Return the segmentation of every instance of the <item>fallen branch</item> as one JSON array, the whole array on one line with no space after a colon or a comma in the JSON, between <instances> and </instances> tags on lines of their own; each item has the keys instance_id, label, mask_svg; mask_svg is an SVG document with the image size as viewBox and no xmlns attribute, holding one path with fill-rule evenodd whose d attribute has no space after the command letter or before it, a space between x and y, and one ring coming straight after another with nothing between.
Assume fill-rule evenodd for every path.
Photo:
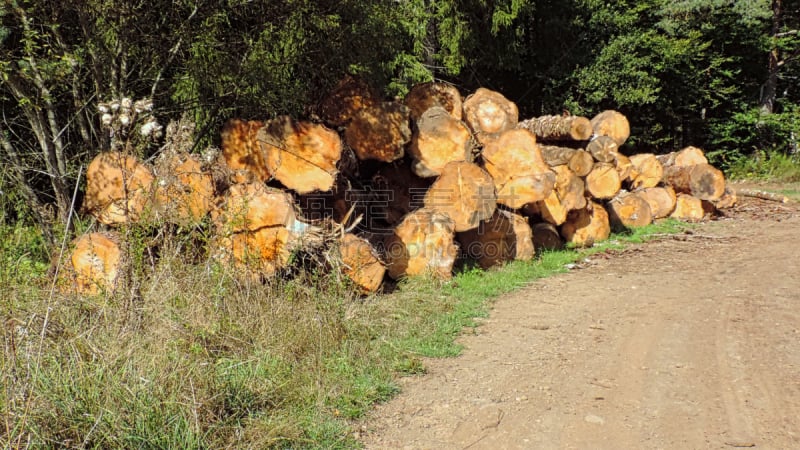
<instances>
[{"instance_id":1,"label":"fallen branch","mask_svg":"<svg viewBox=\"0 0 800 450\"><path fill-rule=\"evenodd\" d=\"M746 197L756 198L769 201L775 201L781 203L788 203L791 201L788 197L778 194L765 191L751 189L737 188L733 188L737 196Z\"/></svg>"}]
</instances>

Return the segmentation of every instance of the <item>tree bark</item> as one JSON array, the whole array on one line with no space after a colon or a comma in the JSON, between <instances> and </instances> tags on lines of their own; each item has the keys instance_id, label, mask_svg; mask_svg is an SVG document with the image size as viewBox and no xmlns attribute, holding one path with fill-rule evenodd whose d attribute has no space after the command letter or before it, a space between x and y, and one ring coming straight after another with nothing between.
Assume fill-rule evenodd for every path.
<instances>
[{"instance_id":1,"label":"tree bark","mask_svg":"<svg viewBox=\"0 0 800 450\"><path fill-rule=\"evenodd\" d=\"M593 132L592 125L589 119L581 116L565 116L549 115L529 119L519 122L517 127L529 130L534 134L539 141L551 141L570 140L581 141L588 140L591 136Z\"/></svg>"},{"instance_id":2,"label":"tree bark","mask_svg":"<svg viewBox=\"0 0 800 450\"><path fill-rule=\"evenodd\" d=\"M588 175L594 164L594 158L587 152L583 150L563 147L544 145L539 145L544 161L551 167L562 165L566 165L577 175L581 177Z\"/></svg>"},{"instance_id":3,"label":"tree bark","mask_svg":"<svg viewBox=\"0 0 800 450\"><path fill-rule=\"evenodd\" d=\"M725 180L722 172L709 164L699 164L690 166L673 166L666 168L663 178L665 183L671 185L677 192L689 194L702 200L706 200L713 201L718 199L725 193Z\"/></svg>"}]
</instances>

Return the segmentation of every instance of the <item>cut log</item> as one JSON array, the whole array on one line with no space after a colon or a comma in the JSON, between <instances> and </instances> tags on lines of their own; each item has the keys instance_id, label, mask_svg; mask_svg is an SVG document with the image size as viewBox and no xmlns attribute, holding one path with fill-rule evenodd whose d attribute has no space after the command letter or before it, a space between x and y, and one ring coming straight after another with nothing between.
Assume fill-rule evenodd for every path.
<instances>
[{"instance_id":1,"label":"cut log","mask_svg":"<svg viewBox=\"0 0 800 450\"><path fill-rule=\"evenodd\" d=\"M463 102L463 118L481 144L485 144L503 132L515 128L518 122L518 109L516 105L498 92L483 88L479 88L476 92L468 96Z\"/></svg>"},{"instance_id":2,"label":"cut log","mask_svg":"<svg viewBox=\"0 0 800 450\"><path fill-rule=\"evenodd\" d=\"M404 156L405 147L411 139L411 130L409 125L410 111L406 106L398 102L382 102L362 109L355 114L345 130L345 141L354 151L359 160L375 160L383 162L391 162L399 159Z\"/></svg>"},{"instance_id":3,"label":"cut log","mask_svg":"<svg viewBox=\"0 0 800 450\"><path fill-rule=\"evenodd\" d=\"M198 155L193 154L168 152L156 164L156 180L155 207L158 217L171 223L184 226L198 223L211 211L214 199L214 184L211 173L203 169L203 165Z\"/></svg>"},{"instance_id":4,"label":"cut log","mask_svg":"<svg viewBox=\"0 0 800 450\"><path fill-rule=\"evenodd\" d=\"M592 136L593 131L591 122L588 118L579 116L569 116L547 115L525 120L518 123L517 127L529 130L536 136L538 141L549 141L572 140L580 141L587 140Z\"/></svg>"},{"instance_id":5,"label":"cut log","mask_svg":"<svg viewBox=\"0 0 800 450\"><path fill-rule=\"evenodd\" d=\"M263 155L260 151L256 136L259 130L263 127L264 123L260 121L248 121L237 119L230 119L224 125L221 134L221 141L222 155L227 166L232 172L243 171L249 173L256 179L263 181L271 180L271 175ZM236 181L243 181L247 177L242 173Z\"/></svg>"},{"instance_id":6,"label":"cut log","mask_svg":"<svg viewBox=\"0 0 800 450\"><path fill-rule=\"evenodd\" d=\"M662 180L664 172L663 167L654 154L646 153L631 155L630 160L633 166L633 170L629 176L630 186L633 190L657 186Z\"/></svg>"},{"instance_id":7,"label":"cut log","mask_svg":"<svg viewBox=\"0 0 800 450\"><path fill-rule=\"evenodd\" d=\"M477 228L481 221L492 217L497 204L493 181L490 175L479 166L469 162L452 162L445 166L441 175L433 184L425 195L424 204L426 208L446 214L453 220L455 232L461 232Z\"/></svg>"},{"instance_id":8,"label":"cut log","mask_svg":"<svg viewBox=\"0 0 800 450\"><path fill-rule=\"evenodd\" d=\"M526 204L544 200L554 188L556 175L544 161L540 150L535 140L535 136L525 129L511 129L500 134L497 138L486 144L482 152L484 166L494 180L498 202L513 209L519 208Z\"/></svg>"},{"instance_id":9,"label":"cut log","mask_svg":"<svg viewBox=\"0 0 800 450\"><path fill-rule=\"evenodd\" d=\"M445 109L451 117L457 120L462 120L462 111L463 105L462 98L457 88L453 85L441 82L428 82L414 85L406 96L404 100L405 105L409 107L412 120L416 121L429 109L435 106L439 106Z\"/></svg>"},{"instance_id":10,"label":"cut log","mask_svg":"<svg viewBox=\"0 0 800 450\"><path fill-rule=\"evenodd\" d=\"M347 277L354 282L363 293L372 293L377 291L381 286L386 270L386 269L372 246L368 241L350 233L346 233L341 240L339 247L340 256L344 265L344 272Z\"/></svg>"},{"instance_id":11,"label":"cut log","mask_svg":"<svg viewBox=\"0 0 800 450\"><path fill-rule=\"evenodd\" d=\"M613 110L607 110L600 113L591 119L594 135L599 136L606 136L610 137L616 142L618 146L622 146L630 135L630 125L628 119L622 114Z\"/></svg>"},{"instance_id":12,"label":"cut log","mask_svg":"<svg viewBox=\"0 0 800 450\"><path fill-rule=\"evenodd\" d=\"M567 165L577 176L582 177L588 175L592 168L594 163L594 158L587 152L583 150L563 147L544 145L540 145L541 152L546 163L552 167L562 165Z\"/></svg>"},{"instance_id":13,"label":"cut log","mask_svg":"<svg viewBox=\"0 0 800 450\"><path fill-rule=\"evenodd\" d=\"M287 266L291 255L291 242L293 237L289 229L282 226L273 226L258 229L254 231L246 231L230 234L216 236L212 243L212 257L226 266L231 267L235 270L237 275L243 278L257 280L263 277L273 276L279 270Z\"/></svg>"},{"instance_id":14,"label":"cut log","mask_svg":"<svg viewBox=\"0 0 800 450\"><path fill-rule=\"evenodd\" d=\"M635 192L647 201L650 207L653 219L659 219L667 217L674 211L676 204L676 192L669 186L660 187L646 188Z\"/></svg>"},{"instance_id":15,"label":"cut log","mask_svg":"<svg viewBox=\"0 0 800 450\"><path fill-rule=\"evenodd\" d=\"M621 180L624 183L630 179L631 175L634 171L634 168L630 158L620 153L616 153L615 155L614 163Z\"/></svg>"},{"instance_id":16,"label":"cut log","mask_svg":"<svg viewBox=\"0 0 800 450\"><path fill-rule=\"evenodd\" d=\"M533 237L533 244L538 253L544 250L558 250L564 247L564 242L559 233L558 229L553 224L545 222L541 222L533 225L532 229Z\"/></svg>"},{"instance_id":17,"label":"cut log","mask_svg":"<svg viewBox=\"0 0 800 450\"><path fill-rule=\"evenodd\" d=\"M561 227L561 234L567 242L579 247L591 247L596 243L607 239L610 234L610 224L608 214L604 207L596 203L589 203L586 208L570 212L566 221Z\"/></svg>"},{"instance_id":18,"label":"cut log","mask_svg":"<svg viewBox=\"0 0 800 450\"><path fill-rule=\"evenodd\" d=\"M397 225L409 213L423 206L426 193L432 183L430 179L423 179L415 175L406 162L397 162L381 168L372 178L372 189L376 197L366 200L372 218L379 219L392 226Z\"/></svg>"},{"instance_id":19,"label":"cut log","mask_svg":"<svg viewBox=\"0 0 800 450\"><path fill-rule=\"evenodd\" d=\"M556 175L556 180L554 189L546 199L524 207L523 210L527 215L537 215L547 222L556 225L561 225L566 220L567 214L570 210L583 208L586 206L585 189L585 184L583 180L572 172L566 165L552 167Z\"/></svg>"},{"instance_id":20,"label":"cut log","mask_svg":"<svg viewBox=\"0 0 800 450\"><path fill-rule=\"evenodd\" d=\"M702 200L716 201L725 193L725 180L722 172L709 164L699 164L688 166L668 166L664 172L663 179L665 183L671 185L677 192L689 194Z\"/></svg>"},{"instance_id":21,"label":"cut log","mask_svg":"<svg viewBox=\"0 0 800 450\"><path fill-rule=\"evenodd\" d=\"M474 145L471 132L463 122L454 118L442 107L434 106L423 113L419 119L412 137L409 153L414 159L413 170L419 177L433 177L439 175L447 163L455 161L472 161L472 154Z\"/></svg>"},{"instance_id":22,"label":"cut log","mask_svg":"<svg viewBox=\"0 0 800 450\"><path fill-rule=\"evenodd\" d=\"M337 171L337 165L342 155L342 142L338 134L325 126L308 122L297 122L287 116L281 116L266 123L256 134L259 150L266 165L266 171L284 186L301 194L319 191L328 191L333 187Z\"/></svg>"},{"instance_id":23,"label":"cut log","mask_svg":"<svg viewBox=\"0 0 800 450\"><path fill-rule=\"evenodd\" d=\"M246 231L254 231L267 227L274 227L293 228L296 218L292 197L287 193L277 189L267 187L262 183L256 182L254 183L233 185L226 193L219 208L212 211L212 219L219 233L224 235Z\"/></svg>"},{"instance_id":24,"label":"cut log","mask_svg":"<svg viewBox=\"0 0 800 450\"><path fill-rule=\"evenodd\" d=\"M61 275L60 288L65 293L73 293L90 296L101 294L111 294L118 286L124 271L122 266L125 262L124 253L120 245L120 237L114 233L102 233L96 232L83 235L74 240L68 266Z\"/></svg>"},{"instance_id":25,"label":"cut log","mask_svg":"<svg viewBox=\"0 0 800 450\"><path fill-rule=\"evenodd\" d=\"M677 166L688 166L700 164L708 164L708 161L703 151L697 147L689 146L679 151L657 156L658 159L664 167Z\"/></svg>"},{"instance_id":26,"label":"cut log","mask_svg":"<svg viewBox=\"0 0 800 450\"><path fill-rule=\"evenodd\" d=\"M721 198L713 202L715 206L718 210L722 210L731 208L737 204L738 200L737 191L730 186L731 185L726 184L725 191ZM788 198L784 197L783 203L787 202Z\"/></svg>"},{"instance_id":27,"label":"cut log","mask_svg":"<svg viewBox=\"0 0 800 450\"><path fill-rule=\"evenodd\" d=\"M337 127L344 126L361 110L374 105L380 103L378 94L374 90L366 81L357 76L351 75L346 75L336 86L318 105L318 114L323 121L332 126Z\"/></svg>"},{"instance_id":28,"label":"cut log","mask_svg":"<svg viewBox=\"0 0 800 450\"><path fill-rule=\"evenodd\" d=\"M703 207L702 200L685 193L678 193L676 201L676 206L670 217L681 220L690 221L701 221L705 216L705 211Z\"/></svg>"},{"instance_id":29,"label":"cut log","mask_svg":"<svg viewBox=\"0 0 800 450\"><path fill-rule=\"evenodd\" d=\"M262 183L257 182L241 185L233 185L225 195L219 208L212 212L212 219L217 231L212 244L212 256L224 264L233 266L239 275L252 279L273 275L288 264L296 235L301 234L303 223L296 220L292 197L287 193L277 189L267 187Z\"/></svg>"},{"instance_id":30,"label":"cut log","mask_svg":"<svg viewBox=\"0 0 800 450\"><path fill-rule=\"evenodd\" d=\"M557 226L563 223L566 219L568 210L563 204L555 190L553 190L546 199L527 205L525 205L522 210L526 215L531 216L538 217L547 222Z\"/></svg>"},{"instance_id":31,"label":"cut log","mask_svg":"<svg viewBox=\"0 0 800 450\"><path fill-rule=\"evenodd\" d=\"M527 221L524 217L505 210L498 209L490 218L482 222L478 228L458 234L458 239L465 254L476 261L482 268L486 269L513 260L531 260L534 256L534 247L531 228Z\"/></svg>"},{"instance_id":32,"label":"cut log","mask_svg":"<svg viewBox=\"0 0 800 450\"><path fill-rule=\"evenodd\" d=\"M649 203L641 196L635 192L622 192L607 203L607 209L611 226L618 229L626 229L646 226L652 223L653 218Z\"/></svg>"},{"instance_id":33,"label":"cut log","mask_svg":"<svg viewBox=\"0 0 800 450\"><path fill-rule=\"evenodd\" d=\"M137 222L152 208L152 197L155 177L151 168L132 156L117 152L104 152L95 157L90 164L86 172L87 184L82 210L92 215L100 222L106 225L114 225Z\"/></svg>"},{"instance_id":34,"label":"cut log","mask_svg":"<svg viewBox=\"0 0 800 450\"><path fill-rule=\"evenodd\" d=\"M556 174L556 180L554 189L557 193L560 200L564 207L568 210L581 209L585 207L587 203L585 195L585 183L583 179L576 174L566 165L552 167L552 169Z\"/></svg>"},{"instance_id":35,"label":"cut log","mask_svg":"<svg viewBox=\"0 0 800 450\"><path fill-rule=\"evenodd\" d=\"M616 161L616 156L618 153L619 146L613 138L606 136L597 136L586 145L586 150L591 154L596 161L606 163L612 163Z\"/></svg>"},{"instance_id":36,"label":"cut log","mask_svg":"<svg viewBox=\"0 0 800 450\"><path fill-rule=\"evenodd\" d=\"M458 253L457 246L454 241L454 222L445 214L423 208L408 214L389 237L384 240L384 247L386 252L387 272L394 279L405 277L429 274L442 279L449 279L452 275L452 269Z\"/></svg>"},{"instance_id":37,"label":"cut log","mask_svg":"<svg viewBox=\"0 0 800 450\"><path fill-rule=\"evenodd\" d=\"M614 197L621 190L621 183L619 175L614 165L607 163L595 163L591 172L585 177L586 190L586 194L595 199L609 199Z\"/></svg>"}]
</instances>

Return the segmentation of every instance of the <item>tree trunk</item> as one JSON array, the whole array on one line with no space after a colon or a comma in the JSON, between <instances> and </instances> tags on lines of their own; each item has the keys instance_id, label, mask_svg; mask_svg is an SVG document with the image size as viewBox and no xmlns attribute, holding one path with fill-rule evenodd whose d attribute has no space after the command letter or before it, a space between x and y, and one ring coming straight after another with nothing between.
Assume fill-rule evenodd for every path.
<instances>
[{"instance_id":1,"label":"tree trunk","mask_svg":"<svg viewBox=\"0 0 800 450\"><path fill-rule=\"evenodd\" d=\"M613 138L606 136L597 136L587 144L586 149L593 157L597 161L603 163L611 163L615 161L619 146Z\"/></svg>"},{"instance_id":2,"label":"tree trunk","mask_svg":"<svg viewBox=\"0 0 800 450\"><path fill-rule=\"evenodd\" d=\"M478 227L481 221L492 217L497 204L493 181L490 175L477 165L469 162L453 162L445 166L443 172L426 193L424 201L425 208L446 214L453 220L455 232L467 231Z\"/></svg>"},{"instance_id":3,"label":"tree trunk","mask_svg":"<svg viewBox=\"0 0 800 450\"><path fill-rule=\"evenodd\" d=\"M324 122L335 127L339 127L347 125L356 115L361 110L374 105L380 103L378 94L368 83L358 76L348 75L342 79L332 91L326 95L317 107L317 113Z\"/></svg>"},{"instance_id":4,"label":"tree trunk","mask_svg":"<svg viewBox=\"0 0 800 450\"><path fill-rule=\"evenodd\" d=\"M212 257L233 266L243 278L258 279L264 276L271 276L289 263L295 231L299 232L303 223L296 220L292 199L290 195L282 191L267 187L262 182L233 185L225 195L220 208L212 212L212 220L216 227L215 238L212 242Z\"/></svg>"},{"instance_id":5,"label":"tree trunk","mask_svg":"<svg viewBox=\"0 0 800 450\"><path fill-rule=\"evenodd\" d=\"M397 102L382 102L360 110L355 114L345 130L345 141L355 152L359 160L374 160L384 162L391 162L399 159L404 156L405 147L411 139L411 130L409 125L410 111L405 105Z\"/></svg>"},{"instance_id":6,"label":"tree trunk","mask_svg":"<svg viewBox=\"0 0 800 450\"><path fill-rule=\"evenodd\" d=\"M227 166L232 172L242 171L252 174L257 180L266 181L271 179L271 173L258 144L257 134L264 125L263 121L249 121L237 119L230 119L225 123L221 132L221 145L222 155Z\"/></svg>"},{"instance_id":7,"label":"tree trunk","mask_svg":"<svg viewBox=\"0 0 800 450\"><path fill-rule=\"evenodd\" d=\"M702 200L716 201L725 193L725 180L722 172L709 164L698 164L690 166L671 166L666 169L663 177L664 182L672 186L676 192L689 194Z\"/></svg>"},{"instance_id":8,"label":"tree trunk","mask_svg":"<svg viewBox=\"0 0 800 450\"><path fill-rule=\"evenodd\" d=\"M774 106L777 95L778 77L781 65L781 51L777 44L778 37L781 31L782 23L783 9L782 0L772 0L771 4L772 14L771 32L770 35L773 45L768 54L767 67L767 78L764 84L760 98L760 104L762 112L766 114L771 114L774 110Z\"/></svg>"},{"instance_id":9,"label":"tree trunk","mask_svg":"<svg viewBox=\"0 0 800 450\"><path fill-rule=\"evenodd\" d=\"M424 206L424 201L427 191L431 185L431 180L423 179L414 174L408 164L404 162L396 162L383 167L372 177L372 191L362 191L357 193L368 195L372 197L364 200L368 209L366 218L371 222L376 219L383 221L392 226L397 225L409 213Z\"/></svg>"},{"instance_id":10,"label":"tree trunk","mask_svg":"<svg viewBox=\"0 0 800 450\"><path fill-rule=\"evenodd\" d=\"M196 154L178 153L171 152L163 155L156 165L155 211L158 217L172 223L185 226L199 223L211 210L214 199L214 186L211 174L203 169L199 158Z\"/></svg>"},{"instance_id":11,"label":"tree trunk","mask_svg":"<svg viewBox=\"0 0 800 450\"><path fill-rule=\"evenodd\" d=\"M629 177L631 190L633 190L657 186L662 180L664 173L663 167L654 154L646 153L631 155L630 160L633 166L633 170Z\"/></svg>"},{"instance_id":12,"label":"tree trunk","mask_svg":"<svg viewBox=\"0 0 800 450\"><path fill-rule=\"evenodd\" d=\"M429 82L414 85L406 96L404 100L405 105L410 108L412 120L416 121L429 109L435 106L439 106L445 109L450 116L457 120L461 120L463 113L463 105L462 98L458 90L455 86L441 82Z\"/></svg>"},{"instance_id":13,"label":"tree trunk","mask_svg":"<svg viewBox=\"0 0 800 450\"><path fill-rule=\"evenodd\" d=\"M144 218L144 214L153 206L152 197L155 179L152 169L132 156L116 152L104 152L95 157L88 167L86 176L87 184L82 210L96 217L99 222L108 225L114 225L126 223L134 223Z\"/></svg>"},{"instance_id":14,"label":"tree trunk","mask_svg":"<svg viewBox=\"0 0 800 450\"><path fill-rule=\"evenodd\" d=\"M516 105L501 94L485 88L479 88L476 92L467 97L463 103L464 119L481 144L485 144L505 131L514 129L518 122L518 110Z\"/></svg>"},{"instance_id":15,"label":"tree trunk","mask_svg":"<svg viewBox=\"0 0 800 450\"><path fill-rule=\"evenodd\" d=\"M419 177L431 177L439 175L447 164L454 161L472 161L473 143L471 132L463 122L454 118L442 107L434 106L423 113L416 123L416 127L412 137L409 153L414 159L413 170Z\"/></svg>"},{"instance_id":16,"label":"tree trunk","mask_svg":"<svg viewBox=\"0 0 800 450\"><path fill-rule=\"evenodd\" d=\"M364 293L371 293L375 292L380 288L386 271L385 267L378 257L373 247L368 241L350 233L346 233L341 240L339 244L339 252L344 265L343 270L344 274Z\"/></svg>"},{"instance_id":17,"label":"tree trunk","mask_svg":"<svg viewBox=\"0 0 800 450\"><path fill-rule=\"evenodd\" d=\"M445 214L424 208L415 211L406 216L390 236L385 239L384 246L386 252L387 270L390 277L397 279L404 277L428 274L444 279L449 279L452 275L452 269L456 259L458 250L454 240L454 222Z\"/></svg>"},{"instance_id":18,"label":"tree trunk","mask_svg":"<svg viewBox=\"0 0 800 450\"><path fill-rule=\"evenodd\" d=\"M572 210L586 207L585 188L584 180L573 173L566 165L560 165L552 168L556 175L556 180L554 189L548 197L544 200L525 206L522 210L529 215L537 215L546 221L555 225L561 225L566 219L567 213Z\"/></svg>"},{"instance_id":19,"label":"tree trunk","mask_svg":"<svg viewBox=\"0 0 800 450\"><path fill-rule=\"evenodd\" d=\"M546 222L541 222L533 225L532 229L533 237L533 244L535 249L539 252L543 250L558 250L564 248L564 242L557 229L553 224Z\"/></svg>"},{"instance_id":20,"label":"tree trunk","mask_svg":"<svg viewBox=\"0 0 800 450\"><path fill-rule=\"evenodd\" d=\"M562 165L567 165L577 176L582 177L589 174L594 164L594 158L587 152L583 150L556 146L540 145L541 152L546 163L551 167Z\"/></svg>"},{"instance_id":21,"label":"tree trunk","mask_svg":"<svg viewBox=\"0 0 800 450\"><path fill-rule=\"evenodd\" d=\"M700 164L708 164L708 161L703 151L697 147L689 146L679 151L657 156L657 158L664 167L677 166L688 166Z\"/></svg>"},{"instance_id":22,"label":"tree trunk","mask_svg":"<svg viewBox=\"0 0 800 450\"><path fill-rule=\"evenodd\" d=\"M482 222L478 228L458 234L458 239L465 254L469 257L477 261L480 266L485 269L513 260L531 260L534 256L534 247L531 228L527 221L524 217L505 210L498 209L490 218Z\"/></svg>"},{"instance_id":23,"label":"tree trunk","mask_svg":"<svg viewBox=\"0 0 800 450\"><path fill-rule=\"evenodd\" d=\"M579 247L591 247L596 243L607 239L610 234L610 225L608 213L604 207L597 203L591 202L585 208L569 212L567 220L561 227L561 234L567 242Z\"/></svg>"},{"instance_id":24,"label":"tree trunk","mask_svg":"<svg viewBox=\"0 0 800 450\"><path fill-rule=\"evenodd\" d=\"M641 196L634 192L626 192L620 194L607 203L607 209L611 226L618 229L625 229L645 226L652 223L653 218L649 203Z\"/></svg>"},{"instance_id":25,"label":"tree trunk","mask_svg":"<svg viewBox=\"0 0 800 450\"><path fill-rule=\"evenodd\" d=\"M634 168L630 158L620 153L616 153L614 161L615 166L620 178L621 182L624 183L630 180L631 175L634 171Z\"/></svg>"},{"instance_id":26,"label":"tree trunk","mask_svg":"<svg viewBox=\"0 0 800 450\"><path fill-rule=\"evenodd\" d=\"M667 217L674 211L676 204L676 192L669 186L661 187L646 188L635 192L647 201L650 207L652 213L653 219L659 219Z\"/></svg>"},{"instance_id":27,"label":"tree trunk","mask_svg":"<svg viewBox=\"0 0 800 450\"><path fill-rule=\"evenodd\" d=\"M609 199L617 195L621 188L621 183L619 175L614 165L607 163L595 163L592 170L585 178L586 192L589 196L595 199Z\"/></svg>"},{"instance_id":28,"label":"tree trunk","mask_svg":"<svg viewBox=\"0 0 800 450\"><path fill-rule=\"evenodd\" d=\"M517 127L529 130L534 134L539 141L551 141L570 140L581 141L588 140L591 136L593 131L591 123L588 118L577 116L565 116L549 115L528 119L520 122Z\"/></svg>"},{"instance_id":29,"label":"tree trunk","mask_svg":"<svg viewBox=\"0 0 800 450\"><path fill-rule=\"evenodd\" d=\"M282 116L266 123L256 134L259 150L266 164L266 170L284 186L301 194L319 191L329 191L333 187L337 171L337 165L342 155L342 141L338 134L324 126L307 122L297 122L287 116Z\"/></svg>"},{"instance_id":30,"label":"tree trunk","mask_svg":"<svg viewBox=\"0 0 800 450\"><path fill-rule=\"evenodd\" d=\"M681 220L692 221L699 221L703 219L705 215L705 211L703 207L702 200L691 195L683 193L677 194L676 206L670 217Z\"/></svg>"},{"instance_id":31,"label":"tree trunk","mask_svg":"<svg viewBox=\"0 0 800 450\"><path fill-rule=\"evenodd\" d=\"M525 129L511 129L500 134L497 138L486 144L482 152L482 156L486 170L493 178L497 194L498 202L513 209L517 209L528 203L544 200L551 192L555 183L555 174L544 161L540 150L535 140L535 136Z\"/></svg>"},{"instance_id":32,"label":"tree trunk","mask_svg":"<svg viewBox=\"0 0 800 450\"><path fill-rule=\"evenodd\" d=\"M102 233L96 232L83 235L75 239L72 244L73 249L67 264L59 275L59 287L62 292L91 296L102 294L111 295L119 285L125 271L122 264L128 264L120 244L120 237L115 233Z\"/></svg>"},{"instance_id":33,"label":"tree trunk","mask_svg":"<svg viewBox=\"0 0 800 450\"><path fill-rule=\"evenodd\" d=\"M622 114L613 110L607 110L600 113L591 119L594 135L599 136L607 136L611 138L616 142L618 146L622 146L630 135L630 126L627 118Z\"/></svg>"}]
</instances>

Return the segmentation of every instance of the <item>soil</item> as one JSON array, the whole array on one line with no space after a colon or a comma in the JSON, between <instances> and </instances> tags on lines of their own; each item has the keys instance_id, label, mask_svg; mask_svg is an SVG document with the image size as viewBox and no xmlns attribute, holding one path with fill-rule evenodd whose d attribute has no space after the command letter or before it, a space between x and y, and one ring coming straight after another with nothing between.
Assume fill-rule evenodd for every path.
<instances>
[{"instance_id":1,"label":"soil","mask_svg":"<svg viewBox=\"0 0 800 450\"><path fill-rule=\"evenodd\" d=\"M490 317L459 339L466 349L459 358L426 361L427 374L400 379L402 394L378 407L356 433L367 449L529 449L760 448L779 449L800 448L800 205L744 199L724 216L681 235L667 236L619 251L594 255L564 274L537 281L494 302Z\"/></svg>"}]
</instances>

